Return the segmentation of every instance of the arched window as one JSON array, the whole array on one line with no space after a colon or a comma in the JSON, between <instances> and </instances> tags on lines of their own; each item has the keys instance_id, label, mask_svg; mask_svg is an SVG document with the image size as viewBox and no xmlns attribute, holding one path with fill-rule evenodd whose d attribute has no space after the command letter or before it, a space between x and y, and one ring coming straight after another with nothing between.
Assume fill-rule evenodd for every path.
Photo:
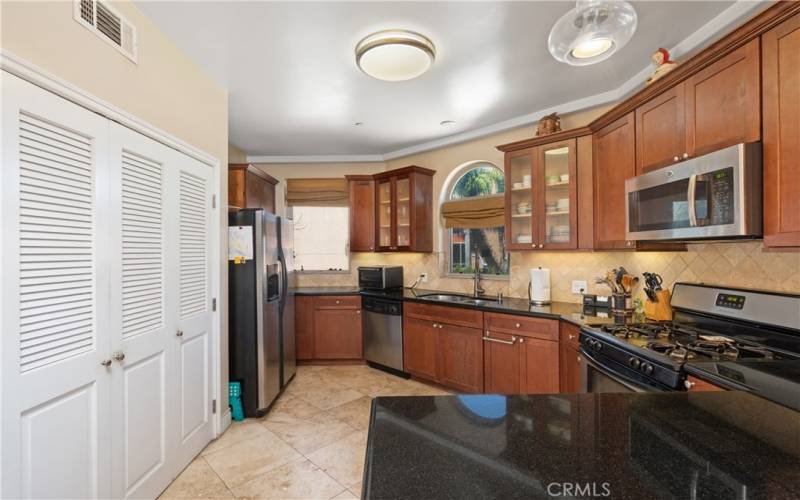
<instances>
[{"instance_id":1,"label":"arched window","mask_svg":"<svg viewBox=\"0 0 800 500\"><path fill-rule=\"evenodd\" d=\"M489 162L474 162L465 165L455 173L446 188L442 213L445 220L445 237L447 252L449 274L470 274L474 272L474 256L477 254L481 272L487 275L507 276L509 268L509 257L505 247L504 234L505 230L502 214L504 186L504 175L501 169Z\"/></svg>"}]
</instances>

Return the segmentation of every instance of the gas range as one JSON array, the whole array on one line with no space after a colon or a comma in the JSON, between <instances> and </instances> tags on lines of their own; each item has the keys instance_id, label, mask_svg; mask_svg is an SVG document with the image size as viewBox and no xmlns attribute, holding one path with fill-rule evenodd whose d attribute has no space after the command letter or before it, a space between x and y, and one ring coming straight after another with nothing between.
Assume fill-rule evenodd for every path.
<instances>
[{"instance_id":1,"label":"gas range","mask_svg":"<svg viewBox=\"0 0 800 500\"><path fill-rule=\"evenodd\" d=\"M674 321L644 323L589 325L581 330L581 350L587 359L589 380L583 381L588 392L613 392L618 389L643 391L660 390L682 390L685 377L683 366L686 362L715 361L749 361L800 360L800 295L783 294L679 283L674 286L672 304L675 311ZM597 383L597 387L592 388L592 374Z\"/></svg>"}]
</instances>

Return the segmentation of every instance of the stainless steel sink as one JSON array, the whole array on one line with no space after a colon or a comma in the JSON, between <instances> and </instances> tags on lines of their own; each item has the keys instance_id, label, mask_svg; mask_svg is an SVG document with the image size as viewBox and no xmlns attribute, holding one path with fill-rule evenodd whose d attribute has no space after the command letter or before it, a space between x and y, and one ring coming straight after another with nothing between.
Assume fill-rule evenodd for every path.
<instances>
[{"instance_id":1,"label":"stainless steel sink","mask_svg":"<svg viewBox=\"0 0 800 500\"><path fill-rule=\"evenodd\" d=\"M476 298L464 295L452 294L443 294L433 293L431 294L421 295L420 297L425 299L445 302L470 304L479 306L482 305L496 304L498 300L491 298Z\"/></svg>"},{"instance_id":2,"label":"stainless steel sink","mask_svg":"<svg viewBox=\"0 0 800 500\"><path fill-rule=\"evenodd\" d=\"M460 302L458 303L472 302L474 299L471 297L463 295L451 294L437 294L432 294L419 295L420 297L425 299L438 301L449 302Z\"/></svg>"}]
</instances>

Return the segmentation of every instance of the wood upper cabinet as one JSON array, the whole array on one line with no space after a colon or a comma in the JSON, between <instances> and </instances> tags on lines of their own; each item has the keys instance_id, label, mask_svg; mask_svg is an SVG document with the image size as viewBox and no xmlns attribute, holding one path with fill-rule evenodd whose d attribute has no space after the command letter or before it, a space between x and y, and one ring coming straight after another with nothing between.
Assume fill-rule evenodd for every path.
<instances>
[{"instance_id":1,"label":"wood upper cabinet","mask_svg":"<svg viewBox=\"0 0 800 500\"><path fill-rule=\"evenodd\" d=\"M313 321L313 359L361 359L363 355L362 320L359 296L315 296L314 300Z\"/></svg>"},{"instance_id":2,"label":"wood upper cabinet","mask_svg":"<svg viewBox=\"0 0 800 500\"><path fill-rule=\"evenodd\" d=\"M621 249L633 247L633 242L626 240L625 180L636 175L635 158L635 127L634 112L629 114L608 125L594 134L594 242L594 249Z\"/></svg>"},{"instance_id":3,"label":"wood upper cabinet","mask_svg":"<svg viewBox=\"0 0 800 500\"><path fill-rule=\"evenodd\" d=\"M680 160L683 153L687 151L684 110L685 109L684 84L680 83L674 87L664 92L636 109L635 113L636 147L636 173L640 174L666 166Z\"/></svg>"},{"instance_id":4,"label":"wood upper cabinet","mask_svg":"<svg viewBox=\"0 0 800 500\"><path fill-rule=\"evenodd\" d=\"M694 74L684 82L685 88L686 149L689 156L699 156L737 143L757 141L761 138L760 39L756 38Z\"/></svg>"},{"instance_id":5,"label":"wood upper cabinet","mask_svg":"<svg viewBox=\"0 0 800 500\"><path fill-rule=\"evenodd\" d=\"M230 164L228 172L228 199L229 209L234 210L244 208L262 208L275 214L275 186L279 181L253 166L248 164Z\"/></svg>"},{"instance_id":6,"label":"wood upper cabinet","mask_svg":"<svg viewBox=\"0 0 800 500\"><path fill-rule=\"evenodd\" d=\"M640 174L742 142L751 142L760 140L760 70L759 39L754 39L636 108L636 173Z\"/></svg>"},{"instance_id":7,"label":"wood upper cabinet","mask_svg":"<svg viewBox=\"0 0 800 500\"><path fill-rule=\"evenodd\" d=\"M432 177L435 171L415 166L403 168L374 175L376 195L375 214L376 250L383 252L403 251L420 252L431 252L433 248L433 208Z\"/></svg>"},{"instance_id":8,"label":"wood upper cabinet","mask_svg":"<svg viewBox=\"0 0 800 500\"><path fill-rule=\"evenodd\" d=\"M764 244L771 247L800 247L800 14L797 14L762 36L763 120Z\"/></svg>"},{"instance_id":9,"label":"wood upper cabinet","mask_svg":"<svg viewBox=\"0 0 800 500\"><path fill-rule=\"evenodd\" d=\"M403 334L403 357L404 371L417 376L431 380L438 380L439 370L438 352L439 346L438 338L439 330L437 326L433 321L405 316Z\"/></svg>"},{"instance_id":10,"label":"wood upper cabinet","mask_svg":"<svg viewBox=\"0 0 800 500\"><path fill-rule=\"evenodd\" d=\"M349 198L350 220L349 233L350 244L349 251L354 252L371 252L375 250L375 182L371 176L357 176L346 176L349 184Z\"/></svg>"},{"instance_id":11,"label":"wood upper cabinet","mask_svg":"<svg viewBox=\"0 0 800 500\"><path fill-rule=\"evenodd\" d=\"M505 156L506 246L512 250L533 250L574 249L578 247L578 175L577 140L573 137L528 148L508 151Z\"/></svg>"},{"instance_id":12,"label":"wood upper cabinet","mask_svg":"<svg viewBox=\"0 0 800 500\"><path fill-rule=\"evenodd\" d=\"M483 393L484 372L482 331L478 329L446 324L439 324L438 342L439 356L439 374L438 381L443 385L454 388L462 392L473 393Z\"/></svg>"}]
</instances>

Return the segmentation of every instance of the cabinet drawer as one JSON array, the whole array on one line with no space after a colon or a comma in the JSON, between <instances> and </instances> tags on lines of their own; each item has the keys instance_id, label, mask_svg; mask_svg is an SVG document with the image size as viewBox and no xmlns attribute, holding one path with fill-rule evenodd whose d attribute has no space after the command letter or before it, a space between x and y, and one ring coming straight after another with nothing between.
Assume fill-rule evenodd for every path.
<instances>
[{"instance_id":1,"label":"cabinet drawer","mask_svg":"<svg viewBox=\"0 0 800 500\"><path fill-rule=\"evenodd\" d=\"M501 332L513 334L517 334L545 340L559 341L559 321L539 318L493 313L485 313L485 329L491 332Z\"/></svg>"},{"instance_id":2,"label":"cabinet drawer","mask_svg":"<svg viewBox=\"0 0 800 500\"><path fill-rule=\"evenodd\" d=\"M442 323L482 329L483 324L483 311L470 309L409 302L404 306L406 315L413 317Z\"/></svg>"},{"instance_id":3,"label":"cabinet drawer","mask_svg":"<svg viewBox=\"0 0 800 500\"><path fill-rule=\"evenodd\" d=\"M361 309L361 297L357 295L335 295L333 296L316 296L314 299L314 305L315 309Z\"/></svg>"},{"instance_id":4,"label":"cabinet drawer","mask_svg":"<svg viewBox=\"0 0 800 500\"><path fill-rule=\"evenodd\" d=\"M561 343L575 350L579 350L579 339L580 329L573 324L563 321L560 324L560 339Z\"/></svg>"}]
</instances>

